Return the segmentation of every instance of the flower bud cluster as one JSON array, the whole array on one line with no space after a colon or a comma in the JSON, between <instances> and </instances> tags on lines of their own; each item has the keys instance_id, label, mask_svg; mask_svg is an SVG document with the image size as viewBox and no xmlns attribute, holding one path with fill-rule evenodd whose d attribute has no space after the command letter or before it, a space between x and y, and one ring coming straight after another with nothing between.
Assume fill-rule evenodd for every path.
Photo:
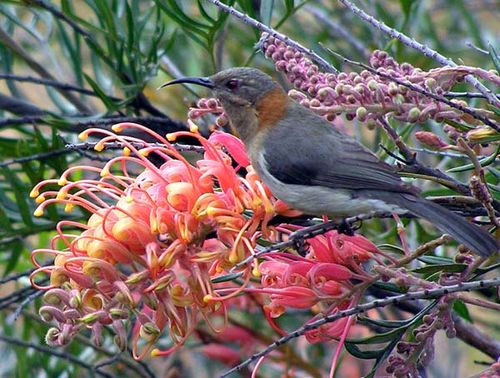
<instances>
[{"instance_id":1,"label":"flower bud cluster","mask_svg":"<svg viewBox=\"0 0 500 378\"><path fill-rule=\"evenodd\" d=\"M221 105L217 99L213 98L202 98L197 101L196 106L190 108L188 114L188 119L194 120L207 114L212 114L216 115L215 124L217 127L222 128L228 124L228 120L226 115Z\"/></svg>"},{"instance_id":2,"label":"flower bud cluster","mask_svg":"<svg viewBox=\"0 0 500 378\"><path fill-rule=\"evenodd\" d=\"M414 329L412 333L414 341L400 341L396 346L396 350L388 359L388 364L386 371L396 377L419 377L418 368L425 367L434 359L434 336L438 330L445 330L447 337L452 338L456 336L456 332L451 314L451 298L444 297L440 299L439 303L432 312L423 316L423 323L418 327Z\"/></svg>"},{"instance_id":3,"label":"flower bud cluster","mask_svg":"<svg viewBox=\"0 0 500 378\"><path fill-rule=\"evenodd\" d=\"M405 122L422 123L429 119L440 121L445 119L460 120L465 115L460 111L449 106L367 70L356 72L324 73L298 50L265 33L261 40L261 47L266 57L274 61L276 70L283 72L296 89L290 91L288 95L332 122L336 116L343 114L349 120L356 119L369 124L382 115L389 114L394 118ZM465 74L462 69L454 71L447 67L426 71L414 67L408 63L399 64L385 52L376 50L370 55L369 64L379 73L419 87L437 95L442 95L456 83L462 80Z\"/></svg>"}]
</instances>

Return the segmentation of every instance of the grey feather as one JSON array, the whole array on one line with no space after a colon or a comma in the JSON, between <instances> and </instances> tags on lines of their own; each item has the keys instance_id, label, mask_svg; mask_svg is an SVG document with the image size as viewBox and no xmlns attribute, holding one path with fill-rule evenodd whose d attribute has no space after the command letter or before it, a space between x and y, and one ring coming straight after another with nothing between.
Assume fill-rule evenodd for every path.
<instances>
[{"instance_id":1,"label":"grey feather","mask_svg":"<svg viewBox=\"0 0 500 378\"><path fill-rule=\"evenodd\" d=\"M456 240L477 253L485 257L490 255L499 251L499 241L494 239L492 235L479 227L467 221L458 215L439 205L420 197L408 194L397 194L385 192L362 193L372 198L380 199L407 209L416 216L426 219L441 231L449 234Z\"/></svg>"}]
</instances>

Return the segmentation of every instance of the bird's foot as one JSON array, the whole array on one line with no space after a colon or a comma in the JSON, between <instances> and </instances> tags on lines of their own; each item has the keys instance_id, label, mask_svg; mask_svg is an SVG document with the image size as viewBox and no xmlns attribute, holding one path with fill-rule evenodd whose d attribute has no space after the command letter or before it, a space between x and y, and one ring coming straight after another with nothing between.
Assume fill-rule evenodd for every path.
<instances>
[{"instance_id":1,"label":"bird's foot","mask_svg":"<svg viewBox=\"0 0 500 378\"><path fill-rule=\"evenodd\" d=\"M293 240L293 244L294 248L300 256L305 257L309 251L310 247L310 244L303 238L297 238Z\"/></svg>"},{"instance_id":2,"label":"bird's foot","mask_svg":"<svg viewBox=\"0 0 500 378\"><path fill-rule=\"evenodd\" d=\"M355 230L359 229L360 226L354 227L352 226L343 219L339 225L338 224L337 230L339 233L344 234L348 236L353 236Z\"/></svg>"}]
</instances>

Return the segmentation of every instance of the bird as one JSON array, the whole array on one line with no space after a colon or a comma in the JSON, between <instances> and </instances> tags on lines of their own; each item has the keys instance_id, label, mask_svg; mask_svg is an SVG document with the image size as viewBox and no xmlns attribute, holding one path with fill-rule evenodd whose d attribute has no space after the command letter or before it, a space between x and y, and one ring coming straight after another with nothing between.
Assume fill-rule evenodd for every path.
<instances>
[{"instance_id":1,"label":"bird","mask_svg":"<svg viewBox=\"0 0 500 378\"><path fill-rule=\"evenodd\" d=\"M421 197L417 188L402 180L394 167L381 160L370 150L353 138L337 130L327 120L290 98L282 87L272 77L260 70L248 67L237 67L223 70L208 77L186 77L175 79L163 84L160 88L176 84L193 84L209 88L221 104L227 116L232 132L243 141L251 163L258 175L276 197L295 209L311 215L337 217L343 218L373 212L409 213L427 220L440 230L451 235L454 239L481 256L486 257L498 252L500 243L490 233L440 205Z\"/></svg>"}]
</instances>

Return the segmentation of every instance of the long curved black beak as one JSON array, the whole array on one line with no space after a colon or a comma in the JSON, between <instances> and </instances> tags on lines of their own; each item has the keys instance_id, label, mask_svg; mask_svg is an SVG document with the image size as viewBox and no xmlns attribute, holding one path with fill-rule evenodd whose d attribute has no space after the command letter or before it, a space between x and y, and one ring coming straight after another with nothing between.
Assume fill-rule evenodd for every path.
<instances>
[{"instance_id":1,"label":"long curved black beak","mask_svg":"<svg viewBox=\"0 0 500 378\"><path fill-rule=\"evenodd\" d=\"M214 84L210 78L206 77L183 77L185 78L181 78L170 81L160 86L158 89L160 89L170 85L185 83L195 84L198 85L213 89L215 85Z\"/></svg>"}]
</instances>

